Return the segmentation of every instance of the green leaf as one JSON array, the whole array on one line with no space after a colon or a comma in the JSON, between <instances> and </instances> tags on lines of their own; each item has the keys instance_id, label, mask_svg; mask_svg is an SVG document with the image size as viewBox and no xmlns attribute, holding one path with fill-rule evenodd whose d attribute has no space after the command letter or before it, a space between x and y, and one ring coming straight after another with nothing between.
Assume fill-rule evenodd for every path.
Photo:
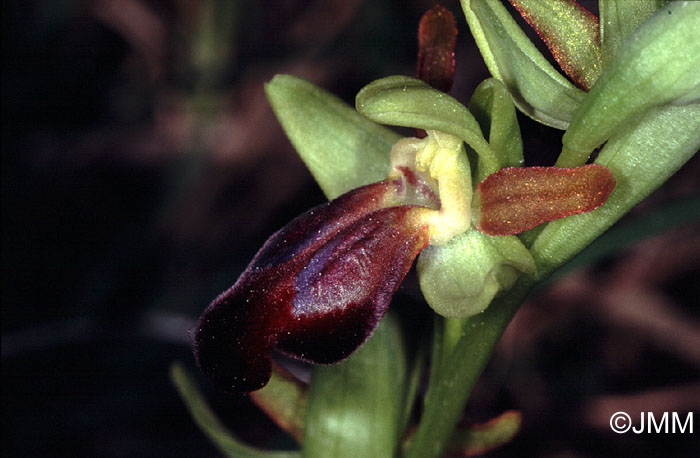
<instances>
[{"instance_id":1,"label":"green leaf","mask_svg":"<svg viewBox=\"0 0 700 458\"><path fill-rule=\"evenodd\" d=\"M647 19L671 0L599 0L600 28L603 61L606 66L613 58L619 48L632 32Z\"/></svg>"},{"instance_id":2,"label":"green leaf","mask_svg":"<svg viewBox=\"0 0 700 458\"><path fill-rule=\"evenodd\" d=\"M239 442L227 429L207 404L191 375L187 373L183 366L178 362L171 364L170 377L172 382L193 418L199 427L219 449L225 455L232 458L295 458L301 455L297 452L274 452L255 448Z\"/></svg>"},{"instance_id":3,"label":"green leaf","mask_svg":"<svg viewBox=\"0 0 700 458\"><path fill-rule=\"evenodd\" d=\"M417 266L421 289L428 303L437 314L447 317L468 317L482 312L491 302L494 296L500 291L511 287L521 272L535 274L535 264L527 248L514 236L503 237L486 235L474 229L470 229L444 245L427 247L420 255Z\"/></svg>"},{"instance_id":4,"label":"green leaf","mask_svg":"<svg viewBox=\"0 0 700 458\"><path fill-rule=\"evenodd\" d=\"M265 87L268 99L286 134L327 197L331 199L357 187L385 179L389 170L389 153L393 144L400 138L398 134L365 118L338 98L311 83L291 75L277 75Z\"/></svg>"},{"instance_id":5,"label":"green leaf","mask_svg":"<svg viewBox=\"0 0 700 458\"><path fill-rule=\"evenodd\" d=\"M510 94L504 85L498 79L490 78L481 83L476 89L469 103L468 108L481 127L482 132L488 135L487 139L498 161L498 168L511 167L518 167L524 164L522 139L514 105Z\"/></svg>"},{"instance_id":6,"label":"green leaf","mask_svg":"<svg viewBox=\"0 0 700 458\"><path fill-rule=\"evenodd\" d=\"M301 443L303 436L307 397L306 388L302 383L282 368L273 363L271 377L268 383L264 388L250 393L252 400L281 428Z\"/></svg>"},{"instance_id":7,"label":"green leaf","mask_svg":"<svg viewBox=\"0 0 700 458\"><path fill-rule=\"evenodd\" d=\"M673 2L655 14L635 31L619 50L616 56L588 94L563 137L563 151L556 165L562 167L574 167L584 164L593 150L604 142L617 130L630 123L635 124L638 118L651 108L671 103L680 98L687 104L700 95L700 35L698 29L700 22L700 2Z\"/></svg>"},{"instance_id":8,"label":"green leaf","mask_svg":"<svg viewBox=\"0 0 700 458\"><path fill-rule=\"evenodd\" d=\"M542 123L562 130L567 128L569 123L586 93L577 88L556 70L536 48L499 1L475 0L461 0L462 7L471 31L487 66L492 75L504 83L513 97L514 103L523 113Z\"/></svg>"},{"instance_id":9,"label":"green leaf","mask_svg":"<svg viewBox=\"0 0 700 458\"><path fill-rule=\"evenodd\" d=\"M399 428L403 414L406 380L406 357L399 328L389 313L381 322L370 339L356 352L343 362L330 366L318 365L313 368L309 389L303 448L303 456L307 458L346 457L392 457L396 453L400 433Z\"/></svg>"},{"instance_id":10,"label":"green leaf","mask_svg":"<svg viewBox=\"0 0 700 458\"><path fill-rule=\"evenodd\" d=\"M510 442L518 432L522 423L522 416L520 412L516 411L507 411L502 414L494 418L483 424L473 425L469 427L458 427L453 434L447 446L447 454L467 457L481 455L489 451L502 446Z\"/></svg>"},{"instance_id":11,"label":"green leaf","mask_svg":"<svg viewBox=\"0 0 700 458\"><path fill-rule=\"evenodd\" d=\"M372 121L383 124L441 131L457 136L474 149L478 155L477 176L482 178L499 169L499 165L494 153L482 134L479 124L466 107L449 95L433 88L423 81L409 77L397 75L379 79L362 88L356 98L357 110Z\"/></svg>"},{"instance_id":12,"label":"green leaf","mask_svg":"<svg viewBox=\"0 0 700 458\"><path fill-rule=\"evenodd\" d=\"M593 85L603 70L600 39L600 31L598 19L574 0L508 0L512 4L545 42L552 54L566 74L581 87L587 90Z\"/></svg>"},{"instance_id":13,"label":"green leaf","mask_svg":"<svg viewBox=\"0 0 700 458\"><path fill-rule=\"evenodd\" d=\"M617 181L617 185L605 204L591 212L569 217L549 223L532 245L531 250L538 267L538 277L542 278L576 254L607 229L630 209L663 183L700 149L700 104L682 106L667 106L651 110L637 122L622 126L608 141L595 162L609 168Z\"/></svg>"}]
</instances>

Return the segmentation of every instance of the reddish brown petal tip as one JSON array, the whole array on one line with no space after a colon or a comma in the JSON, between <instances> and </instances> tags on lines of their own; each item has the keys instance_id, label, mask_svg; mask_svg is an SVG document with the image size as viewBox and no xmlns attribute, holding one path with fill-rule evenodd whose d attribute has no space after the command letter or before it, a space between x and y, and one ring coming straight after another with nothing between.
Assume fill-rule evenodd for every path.
<instances>
[{"instance_id":1,"label":"reddish brown petal tip","mask_svg":"<svg viewBox=\"0 0 700 458\"><path fill-rule=\"evenodd\" d=\"M452 85L455 67L455 45L458 32L454 15L447 9L438 4L424 14L420 22L418 34L419 40L419 46L417 72L417 77L440 91L449 92Z\"/></svg>"},{"instance_id":2,"label":"reddish brown petal tip","mask_svg":"<svg viewBox=\"0 0 700 458\"><path fill-rule=\"evenodd\" d=\"M516 167L503 169L487 177L477 186L476 201L481 205L476 217L476 226L480 231L492 235L510 235L522 232L542 223L572 215L592 211L604 203L616 185L616 181L608 168L594 163L582 167L572 168L538 167L520 168Z\"/></svg>"}]
</instances>

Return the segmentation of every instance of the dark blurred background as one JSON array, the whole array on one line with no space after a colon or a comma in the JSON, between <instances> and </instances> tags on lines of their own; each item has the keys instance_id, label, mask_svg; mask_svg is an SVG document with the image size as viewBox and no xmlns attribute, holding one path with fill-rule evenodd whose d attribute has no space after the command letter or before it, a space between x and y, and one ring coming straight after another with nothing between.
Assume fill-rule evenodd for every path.
<instances>
[{"instance_id":1,"label":"dark blurred background","mask_svg":"<svg viewBox=\"0 0 700 458\"><path fill-rule=\"evenodd\" d=\"M218 0L15 0L2 3L2 454L6 457L212 457L220 454L195 427L168 380L168 365L179 359L196 375L215 410L239 437L261 447L291 447L293 443L245 398L215 393L194 367L188 330L212 298L232 284L267 236L298 214L325 199L284 136L265 99L262 85L278 73L292 73L317 83L352 103L355 93L371 80L392 74L415 74L417 22L434 1L272 0L249 2ZM481 422L505 409L522 409L525 426L514 442L489 456L596 457L601 456L698 457L700 416L695 415L695 435L615 435L607 426L613 411L700 412L700 240L697 223L670 228L571 272L526 303L509 328L467 408L467 420ZM633 211L624 224L643 225L660 210L699 195L700 162L696 157L659 191ZM488 75L456 0L445 2L458 21L457 75L452 95L466 103L477 84ZM552 164L561 142L561 133L521 117L528 164ZM417 296L416 284L408 280L399 293L409 300Z\"/></svg>"}]
</instances>

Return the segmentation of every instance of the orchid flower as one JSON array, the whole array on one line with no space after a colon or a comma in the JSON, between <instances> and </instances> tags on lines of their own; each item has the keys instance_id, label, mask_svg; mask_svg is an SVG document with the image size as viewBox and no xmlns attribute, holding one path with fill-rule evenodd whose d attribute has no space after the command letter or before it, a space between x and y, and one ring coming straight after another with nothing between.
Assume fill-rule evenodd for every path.
<instances>
[{"instance_id":1,"label":"orchid flower","mask_svg":"<svg viewBox=\"0 0 700 458\"><path fill-rule=\"evenodd\" d=\"M501 165L482 136L476 143L487 155L476 174L494 171L472 190L472 172L462 137L418 123L412 127L427 130L427 138L402 138L391 148L389 172L385 179L352 190L301 215L269 238L236 283L205 310L196 329L195 350L197 362L218 388L230 391L250 391L264 387L271 375L271 353L273 349L311 363L334 363L347 357L369 337L388 308L391 298L419 253L429 246L418 267L421 284L428 303L443 316L468 316L482 311L499 290L509 288L521 273L534 274L535 264L525 246L513 235L547 221L592 210L603 204L616 184L607 168L595 165L572 169L536 167L496 169ZM438 7L424 17L420 27L419 77L448 90L454 69L452 28L437 26L449 18L445 10ZM370 118L373 105L410 85L426 92L427 99L449 97L420 80L393 77L377 81L359 92L358 104ZM454 252L455 246L469 263L467 277L476 281L466 289L463 282L457 281L457 291L444 284L459 272L444 263L443 254ZM470 252L495 250L495 254L470 257Z\"/></svg>"},{"instance_id":2,"label":"orchid flower","mask_svg":"<svg viewBox=\"0 0 700 458\"><path fill-rule=\"evenodd\" d=\"M228 391L251 391L264 387L271 375L272 349L312 363L334 363L347 357L371 335L417 255L429 246L418 265L421 287L430 306L442 316L465 317L483 311L498 291L509 288L521 273L535 274L535 264L526 247L514 235L547 221L593 210L603 204L615 186L615 180L607 168L595 164L573 169L538 167L526 168L501 166L522 164L522 157L497 157L462 104L451 98L450 104L460 107L473 131L465 135L418 122L411 127L428 132L425 138L403 138L391 147L389 172L384 180L350 190L328 203L309 210L270 237L235 284L213 301L203 314L196 329L195 354L200 367L220 389ZM456 32L454 19L448 11L438 6L425 15L419 29L418 76L448 91L455 71L453 54ZM396 89L410 87L424 91L422 100L450 97L418 79L392 77L372 83L358 94L358 109L371 119L375 105L404 104ZM490 173L473 190L471 168L465 146L465 140L484 156L476 169L476 177ZM456 250L467 264L448 265Z\"/></svg>"},{"instance_id":3,"label":"orchid flower","mask_svg":"<svg viewBox=\"0 0 700 458\"><path fill-rule=\"evenodd\" d=\"M286 134L330 201L304 213L269 238L234 285L208 305L196 327L195 352L199 365L219 389L232 392L258 390L270 380L273 350L314 363L346 362L331 368L315 366L308 390L273 373L272 383L253 398L302 439L304 456L326 456L331 446L343 456L380 456L395 456L401 447L406 457L438 457L448 448L466 402L498 339L529 291L581 251L682 166L700 148L700 66L700 40L695 40L700 12L699 2L639 2L600 0L601 21L573 0L509 1L542 38L570 80L557 71L526 36L499 0L460 0L467 22L492 77L478 86L467 107L448 94L454 72L455 18L440 6L428 11L419 28L418 78L392 76L376 80L360 90L352 108L317 86L291 75L279 75L266 85L266 94ZM391 325L378 324L415 259L420 287L428 305L436 312L429 383L418 428L405 435L422 368L419 357L409 380L403 345L390 340ZM565 131L556 167L526 167L515 108L536 121ZM414 128L415 137L403 138L383 125ZM503 442L467 446L472 455ZM380 429L383 434L367 445L367 437ZM349 358L376 329L375 338ZM382 389L380 402L368 395ZM489 427L509 429L500 420ZM355 375L371 366L376 373ZM509 438L518 429L511 423Z\"/></svg>"},{"instance_id":4,"label":"orchid flower","mask_svg":"<svg viewBox=\"0 0 700 458\"><path fill-rule=\"evenodd\" d=\"M289 355L315 363L332 363L344 359L366 340L388 308L391 298L419 253L428 246L441 246L469 230L472 212L472 196L470 170L463 142L455 136L430 130L426 139L407 138L398 142L391 151L392 169L386 180L355 189L300 216L269 238L233 287L218 297L205 311L197 328L195 346L198 363L216 385L226 390L250 391L263 387L271 375L271 352L273 347ZM603 203L614 187L615 180L605 167L591 165L579 169L519 168L505 169L488 177L478 185L477 227L486 234L510 235L562 216L593 210ZM533 274L534 265L526 262L522 269Z\"/></svg>"}]
</instances>

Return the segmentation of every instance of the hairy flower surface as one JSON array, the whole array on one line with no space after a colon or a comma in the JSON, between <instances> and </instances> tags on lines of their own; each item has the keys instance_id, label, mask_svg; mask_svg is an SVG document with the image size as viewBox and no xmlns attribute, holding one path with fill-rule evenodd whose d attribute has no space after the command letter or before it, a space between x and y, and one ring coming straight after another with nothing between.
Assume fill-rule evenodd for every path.
<instances>
[{"instance_id":1,"label":"hairy flower surface","mask_svg":"<svg viewBox=\"0 0 700 458\"><path fill-rule=\"evenodd\" d=\"M333 363L346 358L369 337L388 308L391 298L419 253L428 246L449 247L452 240L471 230L472 206L483 232L499 235L515 234L541 222L592 209L604 201L615 183L606 168L599 166L567 170L541 167L505 169L488 177L477 187L479 200L473 203L469 163L461 140L450 134L429 130L425 139L408 138L398 141L391 151L391 171L386 180L352 190L328 203L311 209L270 237L235 284L220 296L205 310L196 329L195 354L200 367L220 389L227 391L252 391L265 386L271 374L272 349L312 363ZM529 256L523 246L524 254L500 256L497 264L487 269L500 280L495 283L479 276L474 282L479 303L463 310L483 310L500 288L509 287L520 272L532 272ZM421 286L427 291L441 288L442 276L427 264ZM440 294L427 293L432 307L440 313ZM479 262L493 263L495 258L488 256ZM459 315L463 308L444 312ZM521 244L515 238L507 244ZM489 294L477 294L486 287Z\"/></svg>"},{"instance_id":2,"label":"hairy flower surface","mask_svg":"<svg viewBox=\"0 0 700 458\"><path fill-rule=\"evenodd\" d=\"M605 202L617 183L609 169L596 163L576 168L536 167L515 167L503 169L489 176L478 185L475 197L476 205L480 210L476 215L475 225L481 231L490 235L507 235L519 233L542 223L563 217L591 211L597 208Z\"/></svg>"},{"instance_id":3,"label":"hairy flower surface","mask_svg":"<svg viewBox=\"0 0 700 458\"><path fill-rule=\"evenodd\" d=\"M420 220L425 208L413 205L389 206L406 194L410 181L400 178L368 185L349 192L326 204L314 208L295 219L268 240L232 288L220 295L204 312L197 327L195 341L195 352L199 365L218 387L227 391L249 391L262 388L270 377L272 348L313 363L331 363L345 358L366 340L386 311L392 295L409 269L415 257L428 242L427 226Z\"/></svg>"}]
</instances>

